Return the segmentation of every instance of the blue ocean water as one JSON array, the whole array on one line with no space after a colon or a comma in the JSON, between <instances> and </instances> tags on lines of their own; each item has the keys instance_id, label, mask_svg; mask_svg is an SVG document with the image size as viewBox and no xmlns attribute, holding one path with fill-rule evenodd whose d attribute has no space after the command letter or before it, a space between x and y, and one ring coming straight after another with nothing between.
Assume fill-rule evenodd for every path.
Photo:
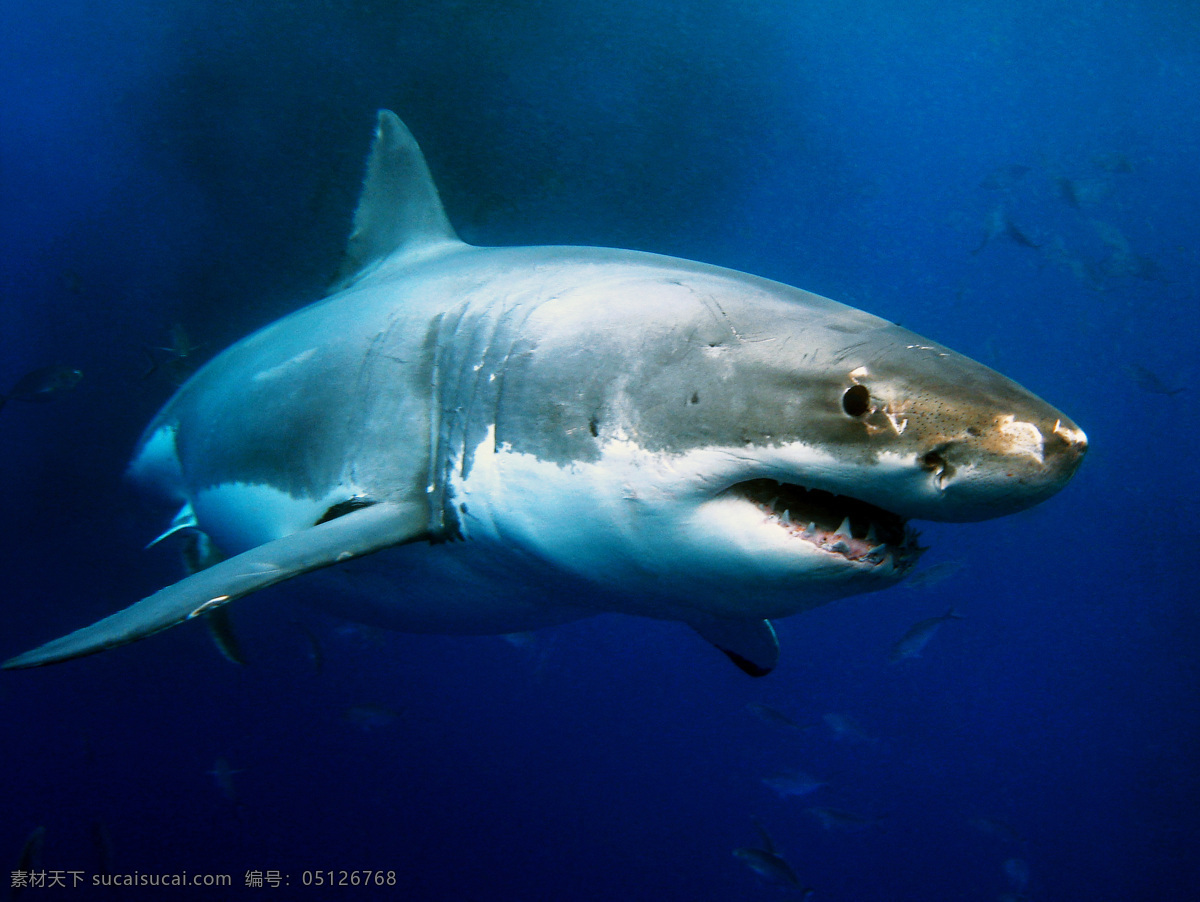
<instances>
[{"instance_id":1,"label":"blue ocean water","mask_svg":"<svg viewBox=\"0 0 1200 902\"><path fill-rule=\"evenodd\" d=\"M1092 441L1087 461L1063 493L1025 514L983 523L926 525L927 565L943 578L844 601L777 623L784 654L775 674L752 681L679 625L606 616L511 640L386 634L316 614L294 588L246 600L233 612L249 663L230 665L194 625L76 663L0 676L0 748L6 774L0 852L16 870L27 836L44 826L40 869L83 874L231 874L231 889L24 889L20 898L353 898L387 891L403 899L752 900L799 896L763 881L730 853L762 842L756 818L817 900L1200 899L1196 448L1194 410L1199 305L1200 12L1171 2L870 3L418 2L7 2L0 5L1 383L53 363L83 370L80 386L43 405L10 402L0 413L4 657L81 626L180 576L168 549L141 550L164 526L121 479L133 442L186 367L321 293L339 265L376 109L394 108L420 138L456 229L472 244L591 244L652 250L752 271L862 307L997 367L1074 417ZM965 619L945 624L918 659L889 663L890 648L913 623L954 607ZM303 886L305 873L372 869L396 874L385 888ZM806 796L779 797L762 779L797 769L829 783ZM826 828L815 808L854 812L864 823ZM248 872L278 872L288 885L246 886ZM765 704L801 729L762 717Z\"/></svg>"}]
</instances>

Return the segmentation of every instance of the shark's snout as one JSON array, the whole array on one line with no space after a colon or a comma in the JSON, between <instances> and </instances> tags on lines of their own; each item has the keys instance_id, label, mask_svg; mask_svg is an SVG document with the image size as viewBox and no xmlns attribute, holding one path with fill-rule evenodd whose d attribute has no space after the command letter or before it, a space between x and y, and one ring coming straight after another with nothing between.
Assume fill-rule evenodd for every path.
<instances>
[{"instance_id":1,"label":"shark's snout","mask_svg":"<svg viewBox=\"0 0 1200 902\"><path fill-rule=\"evenodd\" d=\"M1048 416L1024 418L1013 414L999 415L987 428L969 427L959 436L930 443L917 457L917 465L927 473L934 490L930 508L916 515L935 520L965 521L984 519L1016 512L1038 504L1057 492L1072 478L1087 450L1087 435L1069 420L1055 412Z\"/></svg>"},{"instance_id":2,"label":"shark's snout","mask_svg":"<svg viewBox=\"0 0 1200 902\"><path fill-rule=\"evenodd\" d=\"M1059 418L1047 439L1047 459L1053 461L1055 466L1062 470L1064 482L1071 477L1081 462L1088 448L1088 441L1085 433L1067 418Z\"/></svg>"}]
</instances>

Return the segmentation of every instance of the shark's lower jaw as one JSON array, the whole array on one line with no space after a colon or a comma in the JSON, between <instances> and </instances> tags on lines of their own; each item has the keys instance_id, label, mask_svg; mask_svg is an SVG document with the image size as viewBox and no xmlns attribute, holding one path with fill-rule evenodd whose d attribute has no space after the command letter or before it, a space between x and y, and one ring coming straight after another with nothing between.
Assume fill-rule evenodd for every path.
<instances>
[{"instance_id":1,"label":"shark's lower jaw","mask_svg":"<svg viewBox=\"0 0 1200 902\"><path fill-rule=\"evenodd\" d=\"M917 542L918 533L900 516L859 499L771 479L755 479L734 484L725 492L755 505L774 524L787 531L798 540L807 542L821 551L858 564L894 570L901 575L913 567L924 550Z\"/></svg>"}]
</instances>

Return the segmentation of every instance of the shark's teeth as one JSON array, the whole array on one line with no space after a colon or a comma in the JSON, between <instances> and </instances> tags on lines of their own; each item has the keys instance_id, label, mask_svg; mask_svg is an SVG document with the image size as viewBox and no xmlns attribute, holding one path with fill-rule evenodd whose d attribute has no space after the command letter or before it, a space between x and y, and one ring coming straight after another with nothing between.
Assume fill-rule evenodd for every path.
<instances>
[{"instance_id":1,"label":"shark's teeth","mask_svg":"<svg viewBox=\"0 0 1200 902\"><path fill-rule=\"evenodd\" d=\"M754 504L773 522L798 539L804 540L825 553L838 556L849 562L868 566L880 573L895 572L901 574L912 567L920 553L915 532L897 515L850 497L765 479L739 484L731 490ZM855 537L853 530L856 521L862 537Z\"/></svg>"}]
</instances>

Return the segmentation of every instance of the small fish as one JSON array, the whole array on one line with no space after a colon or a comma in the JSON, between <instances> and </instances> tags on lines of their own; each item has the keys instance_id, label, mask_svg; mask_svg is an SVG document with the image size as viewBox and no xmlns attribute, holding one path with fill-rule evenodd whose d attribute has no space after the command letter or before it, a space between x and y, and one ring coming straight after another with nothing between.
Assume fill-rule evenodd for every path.
<instances>
[{"instance_id":1,"label":"small fish","mask_svg":"<svg viewBox=\"0 0 1200 902\"><path fill-rule=\"evenodd\" d=\"M177 358L186 358L201 347L201 345L193 345L185 328L181 323L174 323L169 331L170 339L170 346L160 349Z\"/></svg>"},{"instance_id":2,"label":"small fish","mask_svg":"<svg viewBox=\"0 0 1200 902\"><path fill-rule=\"evenodd\" d=\"M1106 285L1102 265L1090 258L1079 256L1062 237L1056 235L1043 249L1043 255L1047 260L1057 264L1069 272L1082 284L1095 291L1106 291Z\"/></svg>"},{"instance_id":3,"label":"small fish","mask_svg":"<svg viewBox=\"0 0 1200 902\"><path fill-rule=\"evenodd\" d=\"M863 815L836 808L824 807L811 807L804 810L811 815L816 818L825 831L858 832L880 826L882 818Z\"/></svg>"},{"instance_id":4,"label":"small fish","mask_svg":"<svg viewBox=\"0 0 1200 902\"><path fill-rule=\"evenodd\" d=\"M367 703L350 706L343 713L343 719L348 723L367 732L377 729L387 727L394 723L399 716L399 712L391 708L380 705Z\"/></svg>"},{"instance_id":5,"label":"small fish","mask_svg":"<svg viewBox=\"0 0 1200 902\"><path fill-rule=\"evenodd\" d=\"M354 623L347 623L336 626L332 633L338 640L343 641L357 648L375 651L385 648L389 641L389 633L381 628L373 626Z\"/></svg>"},{"instance_id":6,"label":"small fish","mask_svg":"<svg viewBox=\"0 0 1200 902\"><path fill-rule=\"evenodd\" d=\"M44 844L46 830L45 826L37 826L29 835L23 845L18 861L17 870L27 871L39 870L41 866L41 855Z\"/></svg>"},{"instance_id":7,"label":"small fish","mask_svg":"<svg viewBox=\"0 0 1200 902\"><path fill-rule=\"evenodd\" d=\"M776 854L759 848L748 847L735 849L732 854L767 882L774 885L800 888L801 884L799 878L787 862Z\"/></svg>"},{"instance_id":8,"label":"small fish","mask_svg":"<svg viewBox=\"0 0 1200 902\"><path fill-rule=\"evenodd\" d=\"M1060 197L1072 208L1077 210L1081 209L1080 193L1076 186L1075 180L1065 177L1057 177L1056 182Z\"/></svg>"},{"instance_id":9,"label":"small fish","mask_svg":"<svg viewBox=\"0 0 1200 902\"><path fill-rule=\"evenodd\" d=\"M1095 167L1103 171L1116 174L1127 174L1133 172L1134 167L1129 159L1125 154L1118 152L1094 154L1090 160Z\"/></svg>"},{"instance_id":10,"label":"small fish","mask_svg":"<svg viewBox=\"0 0 1200 902\"><path fill-rule=\"evenodd\" d=\"M1021 181L1031 170L1030 166L1019 164L1009 164L995 168L979 185L987 190L1006 190L1012 187L1015 183Z\"/></svg>"},{"instance_id":11,"label":"small fish","mask_svg":"<svg viewBox=\"0 0 1200 902\"><path fill-rule=\"evenodd\" d=\"M553 635L545 632L523 631L499 635L500 639L524 656L531 666L530 673L538 681L544 678L546 670L554 650L555 639Z\"/></svg>"},{"instance_id":12,"label":"small fish","mask_svg":"<svg viewBox=\"0 0 1200 902\"><path fill-rule=\"evenodd\" d=\"M1060 198L1075 210L1082 210L1086 207L1094 206L1103 202L1112 194L1113 186L1109 179L1097 177L1073 178L1062 176L1055 180Z\"/></svg>"},{"instance_id":13,"label":"small fish","mask_svg":"<svg viewBox=\"0 0 1200 902\"><path fill-rule=\"evenodd\" d=\"M184 326L178 322L170 327L168 345L164 347L143 347L147 360L147 370L140 376L144 381L161 369L166 373L171 382L180 386L197 368L192 356L195 351L200 349L201 345L193 344Z\"/></svg>"},{"instance_id":14,"label":"small fish","mask_svg":"<svg viewBox=\"0 0 1200 902\"><path fill-rule=\"evenodd\" d=\"M97 872L101 874L112 874L113 846L110 832L104 822L96 820L91 822L90 831L91 840L96 856Z\"/></svg>"},{"instance_id":15,"label":"small fish","mask_svg":"<svg viewBox=\"0 0 1200 902\"><path fill-rule=\"evenodd\" d=\"M1079 192L1075 190L1075 181L1068 179L1066 175L1061 175L1054 181L1058 188L1058 197L1061 197L1067 205L1076 210L1080 209L1079 196Z\"/></svg>"},{"instance_id":16,"label":"small fish","mask_svg":"<svg viewBox=\"0 0 1200 902\"><path fill-rule=\"evenodd\" d=\"M1035 242L1030 238L1010 219L1005 222L1004 235L1015 243L1021 246L1033 249L1037 249L1042 246Z\"/></svg>"},{"instance_id":17,"label":"small fish","mask_svg":"<svg viewBox=\"0 0 1200 902\"><path fill-rule=\"evenodd\" d=\"M807 729L774 707L759 703L750 703L745 706L747 711L769 726L786 731L800 732Z\"/></svg>"},{"instance_id":18,"label":"small fish","mask_svg":"<svg viewBox=\"0 0 1200 902\"><path fill-rule=\"evenodd\" d=\"M1147 392L1166 395L1174 395L1184 391L1184 387L1170 388L1157 374L1143 366L1134 363L1121 366L1138 387Z\"/></svg>"},{"instance_id":19,"label":"small fish","mask_svg":"<svg viewBox=\"0 0 1200 902\"><path fill-rule=\"evenodd\" d=\"M918 658L923 650L944 623L952 619L966 619L952 608L944 614L922 620L915 624L893 645L889 657L889 663L895 663L904 660Z\"/></svg>"},{"instance_id":20,"label":"small fish","mask_svg":"<svg viewBox=\"0 0 1200 902\"><path fill-rule=\"evenodd\" d=\"M1010 884L1011 890L1019 896L1024 894L1028 886L1030 878L1030 866L1026 860L1018 858L1010 858L1003 863L1003 870Z\"/></svg>"},{"instance_id":21,"label":"small fish","mask_svg":"<svg viewBox=\"0 0 1200 902\"><path fill-rule=\"evenodd\" d=\"M315 634L299 620L291 620L291 624L301 633L306 640L309 660L315 674L321 674L324 664L324 655L320 644Z\"/></svg>"},{"instance_id":22,"label":"small fish","mask_svg":"<svg viewBox=\"0 0 1200 902\"><path fill-rule=\"evenodd\" d=\"M83 277L78 271L72 269L68 269L62 272L61 278L63 287L69 292L78 295L83 294L85 289Z\"/></svg>"},{"instance_id":23,"label":"small fish","mask_svg":"<svg viewBox=\"0 0 1200 902\"><path fill-rule=\"evenodd\" d=\"M1002 347L1000 342L995 336L989 336L985 341L985 345L988 361L993 367L999 367L1002 357ZM911 581L912 577L906 579L904 584L908 584Z\"/></svg>"},{"instance_id":24,"label":"small fish","mask_svg":"<svg viewBox=\"0 0 1200 902\"><path fill-rule=\"evenodd\" d=\"M966 565L966 561L962 559L946 560L919 570L906 578L902 585L909 589L928 588L939 584L962 570Z\"/></svg>"},{"instance_id":25,"label":"small fish","mask_svg":"<svg viewBox=\"0 0 1200 902\"><path fill-rule=\"evenodd\" d=\"M1015 828L1003 820L984 817L969 819L966 823L980 832L1009 843L1023 845L1026 841Z\"/></svg>"},{"instance_id":26,"label":"small fish","mask_svg":"<svg viewBox=\"0 0 1200 902\"><path fill-rule=\"evenodd\" d=\"M998 205L988 215L985 234L980 243L970 252L976 256L992 241L1004 233L1007 221L1007 216L1002 205Z\"/></svg>"},{"instance_id":27,"label":"small fish","mask_svg":"<svg viewBox=\"0 0 1200 902\"><path fill-rule=\"evenodd\" d=\"M1103 274L1112 278L1138 278L1146 281L1166 283L1159 264L1153 259L1136 251L1129 240L1117 226L1100 220L1090 220L1090 224L1098 237L1110 253L1099 266Z\"/></svg>"},{"instance_id":28,"label":"small fish","mask_svg":"<svg viewBox=\"0 0 1200 902\"><path fill-rule=\"evenodd\" d=\"M743 863L769 884L796 889L802 893L802 899L807 900L814 890L802 886L798 876L792 868L778 853L771 838L760 821L755 817L755 823L763 842L763 848L746 847L733 850L733 856Z\"/></svg>"},{"instance_id":29,"label":"small fish","mask_svg":"<svg viewBox=\"0 0 1200 902\"><path fill-rule=\"evenodd\" d=\"M538 635L532 631L524 631L522 632L517 632L501 634L500 638L515 648L524 649L530 649L534 647L538 640Z\"/></svg>"},{"instance_id":30,"label":"small fish","mask_svg":"<svg viewBox=\"0 0 1200 902\"><path fill-rule=\"evenodd\" d=\"M38 825L28 836L22 848L14 873L14 878L17 871L26 874L42 870L41 856L45 838L46 828ZM27 886L18 885L15 880L9 897L16 900Z\"/></svg>"},{"instance_id":31,"label":"small fish","mask_svg":"<svg viewBox=\"0 0 1200 902\"><path fill-rule=\"evenodd\" d=\"M1167 279L1163 276L1161 268L1156 260L1148 256L1134 252L1124 253L1115 251L1100 263L1099 268L1102 274L1111 278L1136 278L1151 282L1167 283Z\"/></svg>"},{"instance_id":32,"label":"small fish","mask_svg":"<svg viewBox=\"0 0 1200 902\"><path fill-rule=\"evenodd\" d=\"M27 402L42 403L54 400L77 386L83 375L81 370L62 366L47 366L30 371L20 378L7 394L0 394L0 409L9 401L16 400Z\"/></svg>"},{"instance_id":33,"label":"small fish","mask_svg":"<svg viewBox=\"0 0 1200 902\"><path fill-rule=\"evenodd\" d=\"M971 254L978 254L990 243L995 239L1001 237L1006 237L1018 245L1033 249L1041 247L1024 233L1009 217L1002 203L994 208L988 217L986 233L980 244L972 250Z\"/></svg>"},{"instance_id":34,"label":"small fish","mask_svg":"<svg viewBox=\"0 0 1200 902\"><path fill-rule=\"evenodd\" d=\"M877 743L878 739L870 735L852 718L848 715L836 713L830 713L823 716L823 720L832 733L835 740L862 743Z\"/></svg>"},{"instance_id":35,"label":"small fish","mask_svg":"<svg viewBox=\"0 0 1200 902\"><path fill-rule=\"evenodd\" d=\"M763 778L761 782L778 794L782 798L793 796L798 797L808 795L830 784L803 771L794 770L785 772L769 777Z\"/></svg>"},{"instance_id":36,"label":"small fish","mask_svg":"<svg viewBox=\"0 0 1200 902\"><path fill-rule=\"evenodd\" d=\"M216 785L221 791L224 798L231 802L236 802L238 798L233 779L234 775L243 772L231 768L229 761L223 757L218 757L215 761L212 769L206 773L213 777Z\"/></svg>"}]
</instances>

